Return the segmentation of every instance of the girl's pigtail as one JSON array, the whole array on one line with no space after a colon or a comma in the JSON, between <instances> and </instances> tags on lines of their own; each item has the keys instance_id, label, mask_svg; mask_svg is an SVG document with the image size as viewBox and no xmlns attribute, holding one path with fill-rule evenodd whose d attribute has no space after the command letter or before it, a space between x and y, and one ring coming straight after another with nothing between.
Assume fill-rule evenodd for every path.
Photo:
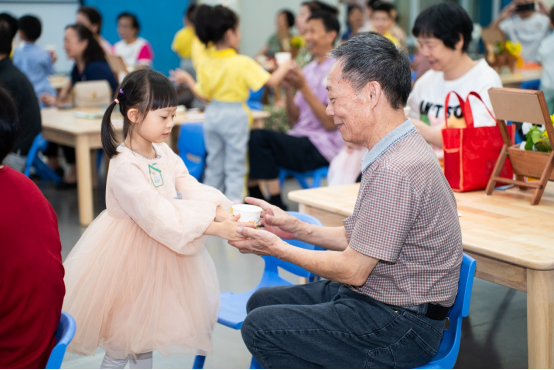
<instances>
[{"instance_id":1,"label":"girl's pigtail","mask_svg":"<svg viewBox=\"0 0 554 370\"><path fill-rule=\"evenodd\" d=\"M111 116L115 107L118 103L114 100L108 107L104 115L102 120L101 131L101 138L102 144L104 151L109 159L110 159L118 154L117 149L118 143L117 139L117 135L112 124L111 120Z\"/></svg>"}]
</instances>

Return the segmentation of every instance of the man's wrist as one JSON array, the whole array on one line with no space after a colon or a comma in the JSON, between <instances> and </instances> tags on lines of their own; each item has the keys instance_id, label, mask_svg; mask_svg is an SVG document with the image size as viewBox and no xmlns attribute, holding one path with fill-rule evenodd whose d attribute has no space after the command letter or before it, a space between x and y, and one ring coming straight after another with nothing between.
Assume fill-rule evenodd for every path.
<instances>
[{"instance_id":1,"label":"man's wrist","mask_svg":"<svg viewBox=\"0 0 554 370\"><path fill-rule=\"evenodd\" d=\"M275 243L275 244L273 248L272 249L272 255L284 261L288 261L288 259L287 259L290 249L291 246L287 243L280 239Z\"/></svg>"}]
</instances>

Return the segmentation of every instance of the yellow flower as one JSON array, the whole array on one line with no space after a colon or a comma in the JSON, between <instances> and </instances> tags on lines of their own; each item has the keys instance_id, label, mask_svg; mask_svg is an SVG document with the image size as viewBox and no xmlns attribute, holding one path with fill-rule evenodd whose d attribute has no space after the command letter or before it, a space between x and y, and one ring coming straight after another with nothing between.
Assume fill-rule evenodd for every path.
<instances>
[{"instance_id":1,"label":"yellow flower","mask_svg":"<svg viewBox=\"0 0 554 370\"><path fill-rule=\"evenodd\" d=\"M518 68L522 68L524 64L524 61L522 56L521 58L520 54L518 57L517 55L516 62L516 67Z\"/></svg>"},{"instance_id":2,"label":"yellow flower","mask_svg":"<svg viewBox=\"0 0 554 370\"><path fill-rule=\"evenodd\" d=\"M305 39L301 36L293 36L291 40L291 45L297 49L299 49L305 45Z\"/></svg>"},{"instance_id":3,"label":"yellow flower","mask_svg":"<svg viewBox=\"0 0 554 370\"><path fill-rule=\"evenodd\" d=\"M505 47L506 49L511 55L516 57L520 55L522 48L520 43L518 42L513 42L508 40L508 41L505 42Z\"/></svg>"}]
</instances>

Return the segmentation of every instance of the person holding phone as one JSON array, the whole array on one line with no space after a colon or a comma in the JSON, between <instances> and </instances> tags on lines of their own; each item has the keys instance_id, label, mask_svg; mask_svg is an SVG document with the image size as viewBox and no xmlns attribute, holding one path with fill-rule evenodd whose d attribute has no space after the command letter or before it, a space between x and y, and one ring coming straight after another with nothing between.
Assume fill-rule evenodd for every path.
<instances>
[{"instance_id":1,"label":"person holding phone","mask_svg":"<svg viewBox=\"0 0 554 370\"><path fill-rule=\"evenodd\" d=\"M532 0L513 0L509 5L504 8L498 17L491 25L491 27L499 28L505 34L506 38L514 42L518 42L521 44L523 57L525 61L536 62L538 49L541 42L547 35L549 31L549 23L548 10L546 6L542 1Z\"/></svg>"}]
</instances>

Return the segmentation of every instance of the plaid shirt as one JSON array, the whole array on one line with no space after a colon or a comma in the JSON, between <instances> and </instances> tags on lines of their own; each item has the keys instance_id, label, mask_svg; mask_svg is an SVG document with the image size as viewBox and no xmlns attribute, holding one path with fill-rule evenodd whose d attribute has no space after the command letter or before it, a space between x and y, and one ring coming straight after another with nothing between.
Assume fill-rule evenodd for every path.
<instances>
[{"instance_id":1,"label":"plaid shirt","mask_svg":"<svg viewBox=\"0 0 554 370\"><path fill-rule=\"evenodd\" d=\"M379 260L364 285L359 287L349 286L352 290L393 306L410 306L429 303L451 306L455 300L462 257L462 240L455 199L451 189L441 170L435 154L408 119L384 138L366 154L362 165L364 169L360 188L353 215L343 221L351 248L363 254Z\"/></svg>"}]
</instances>

